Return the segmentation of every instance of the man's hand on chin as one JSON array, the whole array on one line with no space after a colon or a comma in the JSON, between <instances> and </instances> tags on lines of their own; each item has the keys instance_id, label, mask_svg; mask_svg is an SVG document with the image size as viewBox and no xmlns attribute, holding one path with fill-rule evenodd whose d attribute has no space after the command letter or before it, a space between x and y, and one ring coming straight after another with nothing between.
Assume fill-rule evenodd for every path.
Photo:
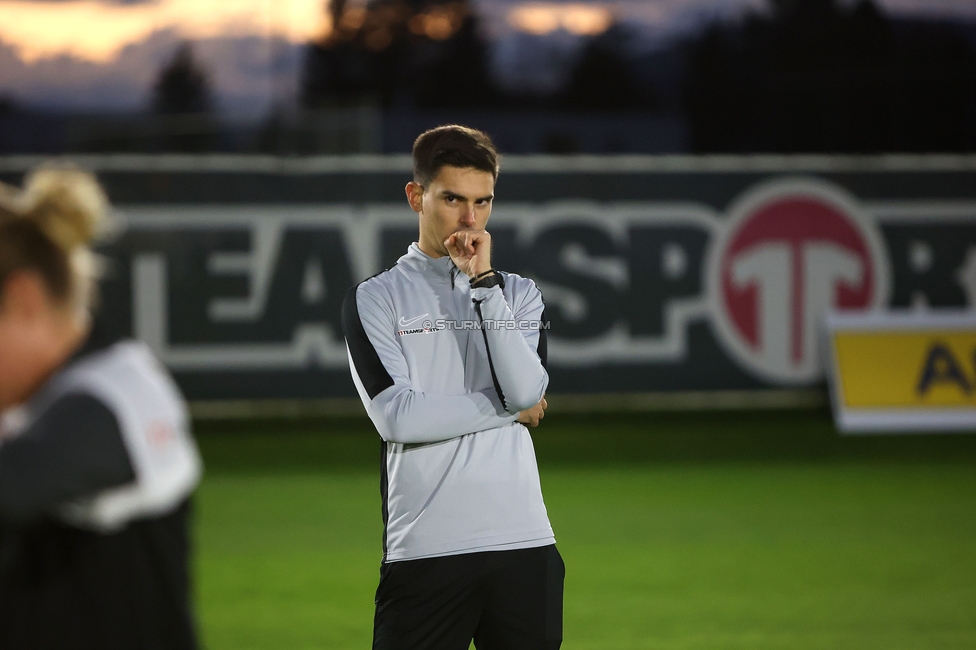
<instances>
[{"instance_id":1,"label":"man's hand on chin","mask_svg":"<svg viewBox=\"0 0 976 650\"><path fill-rule=\"evenodd\" d=\"M485 230L478 230L473 229L454 232L445 240L444 244L448 251L452 260L459 270L472 278L491 270L491 235Z\"/></svg>"}]
</instances>

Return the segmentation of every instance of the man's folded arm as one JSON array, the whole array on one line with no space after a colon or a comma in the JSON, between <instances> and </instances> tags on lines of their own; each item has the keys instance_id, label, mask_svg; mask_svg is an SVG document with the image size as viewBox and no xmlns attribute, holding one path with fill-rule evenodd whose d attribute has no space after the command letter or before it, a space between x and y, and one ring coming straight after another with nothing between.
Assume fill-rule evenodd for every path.
<instances>
[{"instance_id":1,"label":"man's folded arm","mask_svg":"<svg viewBox=\"0 0 976 650\"><path fill-rule=\"evenodd\" d=\"M472 290L472 300L481 319L492 372L501 399L506 410L513 413L532 408L540 402L547 388L549 379L545 366L545 330L544 305L540 290L532 283L527 291L517 298L517 303L514 310L508 303L500 287L478 288Z\"/></svg>"},{"instance_id":2,"label":"man's folded arm","mask_svg":"<svg viewBox=\"0 0 976 650\"><path fill-rule=\"evenodd\" d=\"M352 375L368 414L384 440L399 443L421 443L442 441L475 432L503 426L514 421L517 416L507 412L493 389L461 395L434 395L415 390L411 386L407 364L395 336L396 327L395 316L382 300L357 286L350 290L343 305L342 318Z\"/></svg>"}]
</instances>

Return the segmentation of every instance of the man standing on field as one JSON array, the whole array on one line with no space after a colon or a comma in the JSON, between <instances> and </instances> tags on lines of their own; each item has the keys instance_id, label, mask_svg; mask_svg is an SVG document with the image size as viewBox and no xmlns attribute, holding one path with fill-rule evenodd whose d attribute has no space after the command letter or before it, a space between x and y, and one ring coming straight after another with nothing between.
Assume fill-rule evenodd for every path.
<instances>
[{"instance_id":1,"label":"man standing on field","mask_svg":"<svg viewBox=\"0 0 976 650\"><path fill-rule=\"evenodd\" d=\"M342 319L353 380L382 441L381 487L384 523L384 556L376 598L373 649L467 650L472 639L478 649L549 650L561 646L564 568L544 506L531 436L524 425L537 426L546 409L546 321L541 293L533 281L491 268L491 238L485 228L490 215L499 157L488 135L462 126L443 126L423 133L413 145L414 180L406 185L407 202L419 216L420 238L394 266L352 288L344 301Z\"/></svg>"}]
</instances>

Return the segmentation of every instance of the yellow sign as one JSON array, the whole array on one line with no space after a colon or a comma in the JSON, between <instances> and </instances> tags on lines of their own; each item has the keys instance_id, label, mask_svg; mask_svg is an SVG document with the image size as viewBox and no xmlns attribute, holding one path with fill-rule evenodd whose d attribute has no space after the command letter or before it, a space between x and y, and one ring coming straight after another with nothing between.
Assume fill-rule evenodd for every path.
<instances>
[{"instance_id":1,"label":"yellow sign","mask_svg":"<svg viewBox=\"0 0 976 650\"><path fill-rule=\"evenodd\" d=\"M834 356L843 406L850 409L868 408L971 408L976 406L976 331L924 329L920 331L843 330L833 333Z\"/></svg>"}]
</instances>

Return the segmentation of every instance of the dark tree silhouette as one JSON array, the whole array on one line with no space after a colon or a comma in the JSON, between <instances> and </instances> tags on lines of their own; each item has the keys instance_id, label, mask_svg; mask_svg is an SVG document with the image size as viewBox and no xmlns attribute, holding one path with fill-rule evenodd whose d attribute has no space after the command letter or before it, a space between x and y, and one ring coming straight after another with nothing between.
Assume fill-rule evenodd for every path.
<instances>
[{"instance_id":1,"label":"dark tree silhouette","mask_svg":"<svg viewBox=\"0 0 976 650\"><path fill-rule=\"evenodd\" d=\"M11 114L17 112L17 104L11 96L4 94L0 94L0 115Z\"/></svg>"},{"instance_id":2,"label":"dark tree silhouette","mask_svg":"<svg viewBox=\"0 0 976 650\"><path fill-rule=\"evenodd\" d=\"M651 90L641 85L632 69L633 62L624 49L632 36L625 26L615 23L603 33L591 38L571 74L569 82L559 98L561 107L573 110L629 110L658 108L659 104Z\"/></svg>"},{"instance_id":3,"label":"dark tree silhouette","mask_svg":"<svg viewBox=\"0 0 976 650\"><path fill-rule=\"evenodd\" d=\"M491 105L495 100L495 88L488 72L487 46L478 33L478 24L474 15L468 14L463 19L457 32L449 39L423 41L416 46L410 86L413 90L415 103L422 108L464 108Z\"/></svg>"},{"instance_id":4,"label":"dark tree silhouette","mask_svg":"<svg viewBox=\"0 0 976 650\"><path fill-rule=\"evenodd\" d=\"M302 79L302 104L308 108L354 104L373 100L387 108L396 103L405 103L427 108L480 106L494 95L487 71L487 47L477 30L477 20L470 0L372 0L365 8L347 5L344 0L338 0L332 4L334 30L324 42L311 44L307 50Z\"/></svg>"},{"instance_id":5,"label":"dark tree silhouette","mask_svg":"<svg viewBox=\"0 0 976 650\"><path fill-rule=\"evenodd\" d=\"M185 42L178 49L169 63L161 69L153 91L152 107L157 116L154 121L156 136L154 140L154 147L162 150L190 152L212 150L217 144L217 128L211 115L212 103L208 74L195 61L192 46Z\"/></svg>"},{"instance_id":6,"label":"dark tree silhouette","mask_svg":"<svg viewBox=\"0 0 976 650\"><path fill-rule=\"evenodd\" d=\"M211 98L208 75L196 62L191 44L183 43L178 49L171 60L160 71L153 93L153 108L156 113L165 114L205 113L211 109Z\"/></svg>"},{"instance_id":7,"label":"dark tree silhouette","mask_svg":"<svg viewBox=\"0 0 976 650\"><path fill-rule=\"evenodd\" d=\"M686 111L692 126L694 150L701 152L801 151L869 153L887 151L964 151L976 149L976 54L963 37L948 26L925 22L891 21L879 12L872 0L862 0L850 10L840 6L835 0L774 0L771 16L753 16L739 27L713 27L691 46L684 94Z\"/></svg>"}]
</instances>

